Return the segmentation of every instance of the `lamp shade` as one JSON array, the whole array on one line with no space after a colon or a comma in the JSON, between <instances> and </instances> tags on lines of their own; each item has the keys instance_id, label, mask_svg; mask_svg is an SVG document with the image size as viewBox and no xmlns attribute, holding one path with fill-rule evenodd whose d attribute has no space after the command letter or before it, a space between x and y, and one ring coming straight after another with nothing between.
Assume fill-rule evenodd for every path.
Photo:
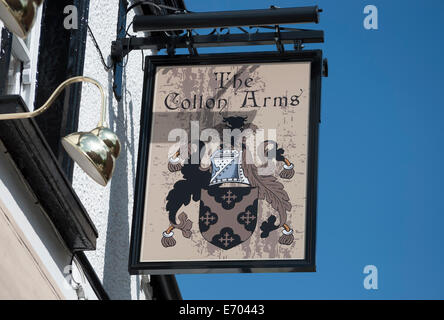
<instances>
[{"instance_id":1,"label":"lamp shade","mask_svg":"<svg viewBox=\"0 0 444 320\"><path fill-rule=\"evenodd\" d=\"M62 145L71 158L95 181L105 187L113 175L115 165L115 161L120 152L120 142L116 135L109 129L105 127L98 127L89 132L79 132L71 134L62 139Z\"/></svg>"},{"instance_id":2,"label":"lamp shade","mask_svg":"<svg viewBox=\"0 0 444 320\"><path fill-rule=\"evenodd\" d=\"M117 136L113 131L106 127L102 126L92 129L91 133L95 135L101 140L102 140L109 149L111 153L114 158L118 158L120 154L121 147L120 142Z\"/></svg>"},{"instance_id":3,"label":"lamp shade","mask_svg":"<svg viewBox=\"0 0 444 320\"><path fill-rule=\"evenodd\" d=\"M4 23L7 29L19 37L25 38L31 29L34 23L37 11L38 6L42 3L43 0L0 0L0 18Z\"/></svg>"},{"instance_id":4,"label":"lamp shade","mask_svg":"<svg viewBox=\"0 0 444 320\"><path fill-rule=\"evenodd\" d=\"M105 125L105 95L103 87L95 80L91 78L82 76L76 76L65 81L57 87L53 93L45 103L39 108L31 112L3 114L0 114L0 120L8 120L32 118L45 112L54 102L65 87L74 83L85 82L93 84L100 90L101 98L101 118L96 128L88 132L77 132L69 135L62 139L62 145L72 159L95 181L103 186L107 185L111 178L114 170L115 162L121 151L121 144L116 134Z\"/></svg>"}]
</instances>

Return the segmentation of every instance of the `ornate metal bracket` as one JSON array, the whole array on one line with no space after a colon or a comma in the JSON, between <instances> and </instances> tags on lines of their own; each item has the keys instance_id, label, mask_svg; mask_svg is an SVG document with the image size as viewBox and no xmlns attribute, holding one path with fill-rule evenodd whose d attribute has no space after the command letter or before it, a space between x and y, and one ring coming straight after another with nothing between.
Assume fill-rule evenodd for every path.
<instances>
[{"instance_id":1,"label":"ornate metal bracket","mask_svg":"<svg viewBox=\"0 0 444 320\"><path fill-rule=\"evenodd\" d=\"M217 47L263 45L275 45L280 54L285 54L285 45L292 44L295 51L302 51L305 43L324 43L324 32L320 30L311 30L282 27L281 24L308 23L317 23L319 19L319 13L323 11L317 7L288 8L283 9L272 6L271 9L197 13L182 13L159 16L136 16L133 21L134 31L157 31L154 35L145 38L133 37L127 38L124 34L120 34L116 41L112 42L111 51L111 57L116 67L114 89L117 100L121 100L121 77L122 61L131 51L147 49L159 51L165 48L169 56L174 56L177 49L186 48L191 56L198 56L198 48L207 47ZM205 29L214 28L210 33L202 35L196 32L197 29ZM270 29L275 32L261 32L262 29ZM235 34L232 29L241 30ZM124 21L119 21L120 24L125 25ZM121 10L127 9L122 6Z\"/></svg>"},{"instance_id":2,"label":"ornate metal bracket","mask_svg":"<svg viewBox=\"0 0 444 320\"><path fill-rule=\"evenodd\" d=\"M296 50L302 50L304 43L324 43L324 32L319 30L310 30L288 29L278 26L274 26L275 32L263 32L255 31L253 27L248 31L242 28L242 33L232 33L227 28L215 29L210 33L205 35L198 34L190 30L178 36L154 36L147 38L143 38L135 37L118 39L112 43L111 56L115 63L121 62L128 53L134 50L146 49L157 50L167 49L169 55L174 55L175 49L184 48L188 49L191 55L197 55L197 48L208 47L242 46L259 45L276 45L279 52L284 53L284 44L294 44ZM260 27L264 29L269 27Z\"/></svg>"}]
</instances>

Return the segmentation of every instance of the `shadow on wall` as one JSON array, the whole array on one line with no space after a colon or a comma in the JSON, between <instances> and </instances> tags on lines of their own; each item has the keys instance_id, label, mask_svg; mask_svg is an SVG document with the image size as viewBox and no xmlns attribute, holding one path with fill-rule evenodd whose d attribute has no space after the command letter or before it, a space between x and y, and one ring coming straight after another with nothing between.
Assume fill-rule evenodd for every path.
<instances>
[{"instance_id":1,"label":"shadow on wall","mask_svg":"<svg viewBox=\"0 0 444 320\"><path fill-rule=\"evenodd\" d=\"M136 174L135 153L135 143L133 111L133 105L130 93L128 102L128 94L126 91L123 99L118 103L117 114L114 113L113 106L113 76L111 70L108 75L109 123L110 128L116 133L121 141L122 147L121 153L116 165L111 183L110 194L104 262L104 270L103 283L104 287L112 299L118 299L129 300L132 298L131 293L131 278L128 272L129 238L130 227L129 218L131 214L128 209L132 206L132 196L130 204L129 194L129 178L134 179ZM130 153L132 155L131 168L129 168L128 159ZM131 135L127 135L126 128L131 128ZM135 183L131 179L131 192ZM124 82L126 78L126 71L123 76ZM137 288L137 296L139 293L138 286ZM132 176L128 173L130 169Z\"/></svg>"}]
</instances>

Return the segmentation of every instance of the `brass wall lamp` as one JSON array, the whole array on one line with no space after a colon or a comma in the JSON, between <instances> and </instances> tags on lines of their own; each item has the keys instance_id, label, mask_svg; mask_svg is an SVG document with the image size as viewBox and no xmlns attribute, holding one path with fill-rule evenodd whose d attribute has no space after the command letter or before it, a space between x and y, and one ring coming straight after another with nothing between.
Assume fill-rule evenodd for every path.
<instances>
[{"instance_id":1,"label":"brass wall lamp","mask_svg":"<svg viewBox=\"0 0 444 320\"><path fill-rule=\"evenodd\" d=\"M34 23L38 7L44 0L0 0L0 20L2 20L7 28L13 33L22 38L25 38L31 29Z\"/></svg>"},{"instance_id":2,"label":"brass wall lamp","mask_svg":"<svg viewBox=\"0 0 444 320\"><path fill-rule=\"evenodd\" d=\"M7 114L0 114L0 120L9 120L31 118L38 116L47 110L54 102L64 88L74 83L85 82L93 84L100 90L101 96L101 117L97 127L89 132L80 132L71 134L61 140L64 148L70 156L91 178L102 186L106 186L110 180L114 170L116 158L119 156L121 145L117 135L107 127L105 119L105 96L103 88L100 83L93 79L88 77L78 76L69 79L60 84L44 105L40 108L32 112ZM44 0L0 0L0 19L11 32L22 38L26 37L34 23L38 7Z\"/></svg>"},{"instance_id":3,"label":"brass wall lamp","mask_svg":"<svg viewBox=\"0 0 444 320\"><path fill-rule=\"evenodd\" d=\"M107 127L105 119L105 94L103 88L100 83L93 79L88 77L78 76L69 79L60 84L44 105L35 111L22 113L0 114L0 120L8 120L32 118L44 113L54 102L64 88L74 83L85 82L93 84L100 90L101 96L101 117L97 127L88 132L79 132L68 135L62 139L62 145L71 158L96 182L103 186L107 185L111 178L115 167L115 161L119 156L121 148L120 142L116 134Z\"/></svg>"}]
</instances>

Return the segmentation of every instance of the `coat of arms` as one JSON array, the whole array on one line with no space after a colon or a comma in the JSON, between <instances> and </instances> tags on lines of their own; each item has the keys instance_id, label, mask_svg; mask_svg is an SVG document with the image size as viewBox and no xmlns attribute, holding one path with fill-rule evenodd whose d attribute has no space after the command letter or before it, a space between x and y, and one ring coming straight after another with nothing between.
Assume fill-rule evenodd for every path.
<instances>
[{"instance_id":1,"label":"coat of arms","mask_svg":"<svg viewBox=\"0 0 444 320\"><path fill-rule=\"evenodd\" d=\"M185 238L191 238L193 223L185 212L178 213L181 207L188 205L191 201L200 202L199 213L197 224L202 237L207 241L221 250L229 250L247 241L260 225L261 238L268 238L270 233L281 228L282 234L279 239L279 245L291 245L294 240L293 230L287 223L287 213L291 211L292 207L289 196L279 178L273 175L259 175L257 166L247 161L250 151L244 142L238 143L232 142L221 144L218 149L210 154L209 165L205 166L202 162L195 164L190 163L186 158L191 158L193 153L190 146L184 160L179 150L168 162L168 168L171 173L176 174L181 173L183 178L176 182L168 194L166 207L170 225L163 233L161 241L164 248L175 246L174 229L180 230ZM294 175L294 166L284 155L284 150L274 141L265 141L263 145L266 150L265 155L281 163L283 168L279 175L280 179L291 179ZM242 132L247 129L254 131L258 128L247 121L247 117L226 117L221 124L215 127L216 131L231 130L238 130ZM260 217L258 207L262 200L268 202L277 214L266 217ZM206 144L201 141L199 147L193 152L205 153Z\"/></svg>"}]
</instances>

